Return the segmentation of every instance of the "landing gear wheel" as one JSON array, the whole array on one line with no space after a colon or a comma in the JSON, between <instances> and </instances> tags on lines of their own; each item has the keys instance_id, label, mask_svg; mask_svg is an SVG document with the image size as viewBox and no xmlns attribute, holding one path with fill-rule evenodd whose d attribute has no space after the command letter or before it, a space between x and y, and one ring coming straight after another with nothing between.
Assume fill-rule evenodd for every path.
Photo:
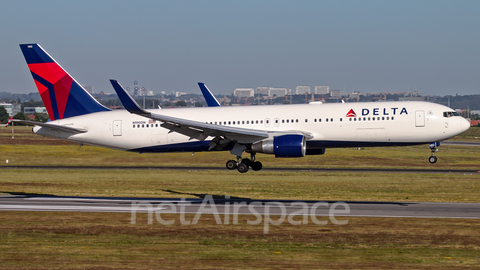
<instances>
[{"instance_id":1,"label":"landing gear wheel","mask_svg":"<svg viewBox=\"0 0 480 270\"><path fill-rule=\"evenodd\" d=\"M239 163L237 166L237 170L241 173L245 173L249 170L249 166L248 166L244 163Z\"/></svg>"},{"instance_id":2,"label":"landing gear wheel","mask_svg":"<svg viewBox=\"0 0 480 270\"><path fill-rule=\"evenodd\" d=\"M250 159L242 159L241 163L244 163L247 167L251 166L252 163Z\"/></svg>"},{"instance_id":3,"label":"landing gear wheel","mask_svg":"<svg viewBox=\"0 0 480 270\"><path fill-rule=\"evenodd\" d=\"M437 162L437 157L436 156L433 156L429 157L429 161L432 165L433 164Z\"/></svg>"},{"instance_id":4,"label":"landing gear wheel","mask_svg":"<svg viewBox=\"0 0 480 270\"><path fill-rule=\"evenodd\" d=\"M251 166L252 170L257 171L261 170L263 166L261 162L257 161L253 162L252 162Z\"/></svg>"},{"instance_id":5,"label":"landing gear wheel","mask_svg":"<svg viewBox=\"0 0 480 270\"><path fill-rule=\"evenodd\" d=\"M237 168L237 162L234 160L228 160L226 163L226 168L230 170L233 170Z\"/></svg>"}]
</instances>

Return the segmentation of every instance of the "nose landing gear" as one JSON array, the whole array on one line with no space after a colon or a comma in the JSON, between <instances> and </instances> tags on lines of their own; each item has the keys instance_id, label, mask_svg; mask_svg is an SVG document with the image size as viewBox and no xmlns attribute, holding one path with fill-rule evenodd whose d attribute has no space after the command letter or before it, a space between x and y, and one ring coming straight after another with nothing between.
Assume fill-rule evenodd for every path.
<instances>
[{"instance_id":1,"label":"nose landing gear","mask_svg":"<svg viewBox=\"0 0 480 270\"><path fill-rule=\"evenodd\" d=\"M431 155L428 160L429 160L430 163L433 164L437 162L437 157L435 156L435 152L438 152L438 149L435 147L437 147L441 144L438 142L432 142L434 143L430 143L429 146L431 149Z\"/></svg>"}]
</instances>

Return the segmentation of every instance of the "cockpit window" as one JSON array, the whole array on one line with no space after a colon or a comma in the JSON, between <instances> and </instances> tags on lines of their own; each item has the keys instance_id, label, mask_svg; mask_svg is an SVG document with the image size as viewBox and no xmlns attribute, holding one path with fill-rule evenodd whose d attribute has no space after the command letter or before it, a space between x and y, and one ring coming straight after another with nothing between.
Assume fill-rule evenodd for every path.
<instances>
[{"instance_id":1,"label":"cockpit window","mask_svg":"<svg viewBox=\"0 0 480 270\"><path fill-rule=\"evenodd\" d=\"M443 116L447 118L454 116L459 116L459 114L455 111L450 111L449 112L445 112L444 111Z\"/></svg>"}]
</instances>

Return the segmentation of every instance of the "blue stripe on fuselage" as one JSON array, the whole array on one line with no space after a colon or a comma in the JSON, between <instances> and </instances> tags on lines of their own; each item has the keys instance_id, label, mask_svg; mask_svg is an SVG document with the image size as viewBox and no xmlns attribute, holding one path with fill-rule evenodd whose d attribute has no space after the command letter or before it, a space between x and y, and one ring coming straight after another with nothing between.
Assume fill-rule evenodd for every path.
<instances>
[{"instance_id":1,"label":"blue stripe on fuselage","mask_svg":"<svg viewBox=\"0 0 480 270\"><path fill-rule=\"evenodd\" d=\"M348 141L307 141L307 149L343 148L358 147L370 147L405 146L414 145L425 144L427 143L395 142L370 142ZM176 144L160 145L153 146L134 149L130 149L129 151L134 152L151 153L174 152L197 152L208 151L210 141L193 141L195 142L180 143ZM228 151L232 149L234 144L232 142L222 150L224 151ZM209 150L212 151L218 151L216 150Z\"/></svg>"}]
</instances>

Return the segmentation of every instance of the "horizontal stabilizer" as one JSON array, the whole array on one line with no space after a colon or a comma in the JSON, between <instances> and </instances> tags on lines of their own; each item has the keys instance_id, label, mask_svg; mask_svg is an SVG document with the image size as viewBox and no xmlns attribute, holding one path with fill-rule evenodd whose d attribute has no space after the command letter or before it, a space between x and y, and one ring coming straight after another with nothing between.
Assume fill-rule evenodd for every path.
<instances>
[{"instance_id":1,"label":"horizontal stabilizer","mask_svg":"<svg viewBox=\"0 0 480 270\"><path fill-rule=\"evenodd\" d=\"M87 131L86 129L76 128L71 127L67 126L53 124L46 122L40 122L25 120L13 119L11 121L13 122L17 122L30 125L34 125L49 128L55 130L67 132L76 133L86 133Z\"/></svg>"}]
</instances>

